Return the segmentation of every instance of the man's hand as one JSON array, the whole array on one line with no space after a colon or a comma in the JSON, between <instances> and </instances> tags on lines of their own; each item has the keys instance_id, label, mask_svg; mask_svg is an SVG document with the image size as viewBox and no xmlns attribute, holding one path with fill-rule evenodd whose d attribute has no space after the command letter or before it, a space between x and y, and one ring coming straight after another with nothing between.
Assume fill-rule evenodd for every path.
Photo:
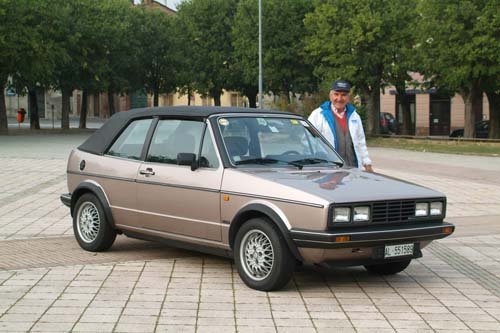
<instances>
[{"instance_id":1,"label":"man's hand","mask_svg":"<svg viewBox=\"0 0 500 333\"><path fill-rule=\"evenodd\" d=\"M366 164L368 165L364 165L365 171L372 173L374 172L371 164Z\"/></svg>"}]
</instances>

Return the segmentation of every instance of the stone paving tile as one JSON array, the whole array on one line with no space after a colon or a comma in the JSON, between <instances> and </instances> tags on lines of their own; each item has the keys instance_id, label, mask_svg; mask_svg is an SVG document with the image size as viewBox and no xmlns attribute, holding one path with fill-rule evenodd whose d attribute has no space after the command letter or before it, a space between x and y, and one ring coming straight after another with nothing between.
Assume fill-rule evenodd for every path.
<instances>
[{"instance_id":1,"label":"stone paving tile","mask_svg":"<svg viewBox=\"0 0 500 333\"><path fill-rule=\"evenodd\" d=\"M270 326L266 327L262 326L255 327L257 326L238 326L238 332L245 333L261 333L259 332L268 333L274 333L277 331L276 330L274 326Z\"/></svg>"}]
</instances>

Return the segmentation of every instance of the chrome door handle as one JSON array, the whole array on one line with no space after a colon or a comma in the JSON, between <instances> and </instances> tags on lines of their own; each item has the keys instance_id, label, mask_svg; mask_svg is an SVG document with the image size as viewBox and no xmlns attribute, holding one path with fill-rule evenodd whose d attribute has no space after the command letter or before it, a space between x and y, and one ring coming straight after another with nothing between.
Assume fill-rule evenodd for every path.
<instances>
[{"instance_id":1,"label":"chrome door handle","mask_svg":"<svg viewBox=\"0 0 500 333\"><path fill-rule=\"evenodd\" d=\"M148 168L145 170L141 170L138 172L142 175L145 175L146 177L148 176L155 175L155 173L152 168Z\"/></svg>"}]
</instances>

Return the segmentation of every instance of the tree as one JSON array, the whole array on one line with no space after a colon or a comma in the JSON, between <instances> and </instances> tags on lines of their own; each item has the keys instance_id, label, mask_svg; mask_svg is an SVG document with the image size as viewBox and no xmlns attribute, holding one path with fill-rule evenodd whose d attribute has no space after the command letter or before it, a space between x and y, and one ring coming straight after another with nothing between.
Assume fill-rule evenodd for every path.
<instances>
[{"instance_id":1,"label":"tree","mask_svg":"<svg viewBox=\"0 0 500 333\"><path fill-rule=\"evenodd\" d=\"M489 0L486 4L481 16L477 23L479 30L486 32L483 36L487 36L489 31L489 38L492 47L490 51L491 59L495 59L491 69L489 70L488 77L483 80L483 88L487 96L489 104L490 125L489 134L489 138L496 139L500 139L500 41L491 37L500 35L500 15L498 15L498 1L494 0Z\"/></svg>"},{"instance_id":2,"label":"tree","mask_svg":"<svg viewBox=\"0 0 500 333\"><path fill-rule=\"evenodd\" d=\"M109 0L99 2L95 5L100 6L99 15L100 24L97 30L99 30L103 64L99 79L108 92L108 100L110 115L115 114L114 99L114 94L134 91L142 87L143 83L141 74L140 51L141 43L137 37L139 20L137 13L140 9L131 6L130 1L126 0Z\"/></svg>"},{"instance_id":3,"label":"tree","mask_svg":"<svg viewBox=\"0 0 500 333\"><path fill-rule=\"evenodd\" d=\"M237 77L235 80L235 88L248 98L250 107L256 108L257 96L259 91L258 86L259 65L258 52L258 4L257 0L241 0L238 5L233 27L232 28L232 40L234 51L234 62L233 67Z\"/></svg>"},{"instance_id":4,"label":"tree","mask_svg":"<svg viewBox=\"0 0 500 333\"><path fill-rule=\"evenodd\" d=\"M388 64L393 61L392 42L391 35L395 33L392 16L387 13L392 1L386 0L368 0L364 1L350 0L325 0L317 3L314 12L306 15L305 24L308 31L306 38L306 50L310 60L316 64L314 73L323 81L330 82L335 79L341 78L351 81L366 103L367 115L367 134L378 134L380 106L380 92L382 80Z\"/></svg>"},{"instance_id":5,"label":"tree","mask_svg":"<svg viewBox=\"0 0 500 333\"><path fill-rule=\"evenodd\" d=\"M20 52L15 65L15 71L12 75L13 80L13 84L18 92L27 91L30 116L30 129L40 129L38 104L37 95L54 86L55 81L54 75L59 61L66 61L68 58L68 54L56 36L60 28L59 23L59 18L64 15L61 5L63 0L52 1L50 0L31 1L27 0L22 2L15 1L14 6L22 5L25 11L22 15L26 15L25 24L32 28L31 32L35 35L27 36L23 36L19 41L27 47ZM27 43L22 39L26 39L30 42Z\"/></svg>"},{"instance_id":6,"label":"tree","mask_svg":"<svg viewBox=\"0 0 500 333\"><path fill-rule=\"evenodd\" d=\"M442 86L458 92L463 98L465 105L465 122L464 137L475 137L475 124L477 115L481 109L482 97L486 82L499 81L500 75L500 42L498 38L500 31L498 16L498 0L463 0L459 2L450 0L421 0L417 8L421 17L419 24L419 45L418 49L422 67L421 72L437 86ZM489 84L490 91L495 91L495 87Z\"/></svg>"},{"instance_id":7,"label":"tree","mask_svg":"<svg viewBox=\"0 0 500 333\"><path fill-rule=\"evenodd\" d=\"M189 106L191 102L191 97L195 89L195 78L197 74L194 65L194 61L191 55L195 53L194 46L186 33L188 30L187 23L183 21L179 15L174 15L172 18L172 33L175 40L175 44L182 55L178 59L179 63L176 73L177 90L180 95L188 95L187 102Z\"/></svg>"},{"instance_id":8,"label":"tree","mask_svg":"<svg viewBox=\"0 0 500 333\"><path fill-rule=\"evenodd\" d=\"M411 121L410 99L406 92L407 83L412 79L408 73L415 69L416 60L414 54L414 46L416 42L416 38L414 33L417 22L416 2L412 1L394 1L388 3L386 19L391 21L392 33L389 37L388 46L389 57L393 60L385 66L384 81L393 85L396 89L402 109L401 118L402 125L401 130L401 134L406 135L412 134Z\"/></svg>"},{"instance_id":9,"label":"tree","mask_svg":"<svg viewBox=\"0 0 500 333\"><path fill-rule=\"evenodd\" d=\"M288 1L272 0L267 0L262 2L263 50L263 67L266 90L270 90L284 95L289 100L290 93L299 93L315 91L316 87L314 78L311 74L313 67L304 61L303 50L303 35L305 34L304 15L312 10L311 0L292 0ZM255 107L255 99L258 89L258 0L242 0L238 5L236 17L232 32L236 73L241 73L236 81L239 82L239 89L249 98L250 106Z\"/></svg>"},{"instance_id":10,"label":"tree","mask_svg":"<svg viewBox=\"0 0 500 333\"><path fill-rule=\"evenodd\" d=\"M145 89L154 96L154 106L158 106L158 100L159 94L175 91L176 85L177 68L179 67L180 57L178 44L177 46L175 32L173 28L173 16L168 15L158 10L144 9L141 15L141 20L142 24L138 27L138 37L141 41L142 47L140 48L142 69L144 76Z\"/></svg>"},{"instance_id":11,"label":"tree","mask_svg":"<svg viewBox=\"0 0 500 333\"><path fill-rule=\"evenodd\" d=\"M7 123L4 90L10 76L9 85L13 86L19 94L28 92L30 119L30 128L39 130L38 104L36 98L36 90L41 88L50 86L52 82L52 74L55 68L56 59L66 57L53 38L52 24L56 21L58 14L58 8L52 1L46 0L35 1L25 0L0 0L0 18L2 22L0 34L0 129L7 130Z\"/></svg>"},{"instance_id":12,"label":"tree","mask_svg":"<svg viewBox=\"0 0 500 333\"><path fill-rule=\"evenodd\" d=\"M216 106L221 106L220 97L224 89L231 89L232 73L231 65L233 49L231 39L231 28L236 10L236 0L189 0L181 3L178 7L178 15L185 25L187 31L182 35L184 44L190 44L191 53L186 56L191 58L192 69L196 75L193 80L193 85L196 90L203 95L207 95L212 97Z\"/></svg>"},{"instance_id":13,"label":"tree","mask_svg":"<svg viewBox=\"0 0 500 333\"><path fill-rule=\"evenodd\" d=\"M94 5L92 1L86 0L75 0L70 2L66 1L59 1L58 6L61 13L58 21L55 27L56 31L54 37L65 51L67 57L57 59L56 69L54 73L54 87L60 90L62 94L61 129L69 129L70 97L75 89L83 86L83 73L87 65L87 55L90 51L91 46L86 42L93 38L94 33L93 29L89 29L90 25L88 21L91 19L91 15L90 8Z\"/></svg>"}]
</instances>

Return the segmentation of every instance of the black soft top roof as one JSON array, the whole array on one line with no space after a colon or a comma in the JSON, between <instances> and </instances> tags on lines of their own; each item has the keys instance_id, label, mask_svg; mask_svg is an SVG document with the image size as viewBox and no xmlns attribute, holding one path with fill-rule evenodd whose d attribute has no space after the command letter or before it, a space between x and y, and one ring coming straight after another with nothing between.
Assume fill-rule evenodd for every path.
<instances>
[{"instance_id":1,"label":"black soft top roof","mask_svg":"<svg viewBox=\"0 0 500 333\"><path fill-rule=\"evenodd\" d=\"M136 109L131 110L114 114L103 126L87 139L83 144L78 147L80 150L95 154L103 154L105 149L109 146L118 133L132 120L154 116L165 117L182 117L186 119L192 118L193 119L202 120L212 115L219 114L227 114L259 113L267 115L276 114L298 116L295 114L286 112L248 108L226 107L215 107L183 106L177 106L173 107L155 107Z\"/></svg>"}]
</instances>

